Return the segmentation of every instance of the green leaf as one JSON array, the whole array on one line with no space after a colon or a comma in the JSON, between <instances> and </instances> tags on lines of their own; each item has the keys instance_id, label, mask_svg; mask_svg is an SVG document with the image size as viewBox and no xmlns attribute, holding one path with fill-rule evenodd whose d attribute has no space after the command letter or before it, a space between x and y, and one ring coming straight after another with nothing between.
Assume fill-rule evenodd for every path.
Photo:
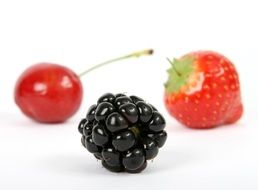
<instances>
[{"instance_id":1,"label":"green leaf","mask_svg":"<svg viewBox=\"0 0 258 190\"><path fill-rule=\"evenodd\" d=\"M188 79L191 73L194 72L193 63L195 60L195 58L191 56L185 56L179 59L173 59L173 61L170 61L172 67L167 70L169 76L167 81L165 84L165 85L167 92L171 93L175 93L179 91L182 86L187 84Z\"/></svg>"}]
</instances>

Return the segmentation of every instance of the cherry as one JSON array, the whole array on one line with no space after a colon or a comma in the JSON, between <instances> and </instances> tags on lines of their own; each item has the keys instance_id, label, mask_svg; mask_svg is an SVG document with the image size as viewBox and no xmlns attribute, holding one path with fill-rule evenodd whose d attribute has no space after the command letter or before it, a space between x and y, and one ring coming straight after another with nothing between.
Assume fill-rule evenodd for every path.
<instances>
[{"instance_id":1,"label":"cherry","mask_svg":"<svg viewBox=\"0 0 258 190\"><path fill-rule=\"evenodd\" d=\"M63 122L75 114L79 108L81 104L83 95L83 89L80 77L98 68L113 62L133 57L138 57L144 55L151 55L154 51L148 49L106 61L91 68L78 75L70 69L61 65L50 63L42 63L36 64L26 69L17 80L15 88L14 97L16 103L23 113L33 120L44 123L58 123Z\"/></svg>"},{"instance_id":2,"label":"cherry","mask_svg":"<svg viewBox=\"0 0 258 190\"><path fill-rule=\"evenodd\" d=\"M15 102L20 108L23 113L29 117L40 122L53 123L62 122L73 115L78 109L81 103L82 99L83 90L81 82L79 77L71 70L67 68L60 65L48 63L39 63L41 64L36 64L28 68L19 78L16 84L15 91Z\"/></svg>"}]
</instances>

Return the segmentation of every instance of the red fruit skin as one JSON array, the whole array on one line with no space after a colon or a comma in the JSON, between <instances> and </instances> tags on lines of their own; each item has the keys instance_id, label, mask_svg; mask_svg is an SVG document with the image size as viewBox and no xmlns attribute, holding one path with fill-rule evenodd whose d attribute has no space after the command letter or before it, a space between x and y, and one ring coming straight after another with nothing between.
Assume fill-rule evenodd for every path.
<instances>
[{"instance_id":1,"label":"red fruit skin","mask_svg":"<svg viewBox=\"0 0 258 190\"><path fill-rule=\"evenodd\" d=\"M40 63L34 65L30 67L22 73L17 82L15 88L14 97L16 103L23 113L32 119L44 123L58 123L63 122L69 118L76 113L79 108L81 104L82 99L83 91L82 85L79 77L71 70L63 66L57 64L47 63Z\"/></svg>"},{"instance_id":2,"label":"red fruit skin","mask_svg":"<svg viewBox=\"0 0 258 190\"><path fill-rule=\"evenodd\" d=\"M243 107L241 97L240 87L238 74L233 64L225 57L217 53L210 51L197 51L186 55L195 57L195 61L194 64L197 71L203 73L203 76L200 89L195 91L190 94L186 94L184 89L178 93L172 94L165 91L164 98L165 105L170 115L184 125L190 128L201 129L207 129L226 124L230 124L234 123L240 119L243 113Z\"/></svg>"}]
</instances>

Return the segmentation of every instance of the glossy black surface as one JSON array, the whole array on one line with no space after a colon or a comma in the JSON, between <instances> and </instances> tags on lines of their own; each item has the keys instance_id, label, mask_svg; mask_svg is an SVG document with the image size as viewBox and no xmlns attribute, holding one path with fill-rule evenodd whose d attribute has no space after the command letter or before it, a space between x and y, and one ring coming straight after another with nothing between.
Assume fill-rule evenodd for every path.
<instances>
[{"instance_id":1,"label":"glossy black surface","mask_svg":"<svg viewBox=\"0 0 258 190\"><path fill-rule=\"evenodd\" d=\"M107 118L105 122L106 125L108 130L111 132L116 132L121 130L124 129L128 128L128 123L124 117L120 114L116 112L114 112L110 114Z\"/></svg>"},{"instance_id":2,"label":"glossy black surface","mask_svg":"<svg viewBox=\"0 0 258 190\"><path fill-rule=\"evenodd\" d=\"M153 132L159 132L163 131L163 130L165 127L166 123L164 118L159 112L155 112L154 111L153 116L149 124L148 129Z\"/></svg>"},{"instance_id":3,"label":"glossy black surface","mask_svg":"<svg viewBox=\"0 0 258 190\"><path fill-rule=\"evenodd\" d=\"M126 151L133 146L134 146L134 145L136 141L135 137L133 132L129 130L125 131L119 133L115 136L114 137L112 143L112 144L115 148L116 150L121 151Z\"/></svg>"},{"instance_id":4,"label":"glossy black surface","mask_svg":"<svg viewBox=\"0 0 258 190\"><path fill-rule=\"evenodd\" d=\"M115 108L111 103L107 102L103 102L99 104L96 109L95 115L95 119L98 121L105 120L106 117L111 113L115 111Z\"/></svg>"},{"instance_id":5,"label":"glossy black surface","mask_svg":"<svg viewBox=\"0 0 258 190\"><path fill-rule=\"evenodd\" d=\"M94 143L99 146L102 146L108 143L109 139L108 133L106 131L103 125L96 125L93 127L92 134L92 138Z\"/></svg>"},{"instance_id":6,"label":"glossy black surface","mask_svg":"<svg viewBox=\"0 0 258 190\"><path fill-rule=\"evenodd\" d=\"M144 101L143 102L145 101L141 98L137 96L133 95L129 97L132 99L133 103L135 103L135 104L140 101Z\"/></svg>"},{"instance_id":7,"label":"glossy black surface","mask_svg":"<svg viewBox=\"0 0 258 190\"><path fill-rule=\"evenodd\" d=\"M123 164L126 169L131 171L133 171L131 172L136 171L143 166L146 160L145 161L145 157L144 150L139 148L137 148L131 151L128 151L126 155L124 156L123 160Z\"/></svg>"},{"instance_id":8,"label":"glossy black surface","mask_svg":"<svg viewBox=\"0 0 258 190\"><path fill-rule=\"evenodd\" d=\"M105 102L114 103L115 99L116 98L114 94L110 93L107 93L103 95L98 99L97 103L100 104L98 103Z\"/></svg>"},{"instance_id":9,"label":"glossy black surface","mask_svg":"<svg viewBox=\"0 0 258 190\"><path fill-rule=\"evenodd\" d=\"M87 112L86 117L87 120L89 121L93 121L95 118L95 113L97 105L93 104L95 105L90 106L90 107Z\"/></svg>"},{"instance_id":10,"label":"glossy black surface","mask_svg":"<svg viewBox=\"0 0 258 190\"><path fill-rule=\"evenodd\" d=\"M136 106L134 105L136 104L131 103L127 103L122 105L119 107L119 112L132 124L136 123L138 120L138 110Z\"/></svg>"},{"instance_id":11,"label":"glossy black surface","mask_svg":"<svg viewBox=\"0 0 258 190\"><path fill-rule=\"evenodd\" d=\"M84 126L87 121L86 119L82 119L79 124L78 127L78 131L82 134L83 134L83 130Z\"/></svg>"},{"instance_id":12,"label":"glossy black surface","mask_svg":"<svg viewBox=\"0 0 258 190\"><path fill-rule=\"evenodd\" d=\"M158 146L156 142L150 138L144 138L142 141L146 157L146 160L150 160L155 158L157 155L159 150Z\"/></svg>"},{"instance_id":13,"label":"glossy black surface","mask_svg":"<svg viewBox=\"0 0 258 190\"><path fill-rule=\"evenodd\" d=\"M153 110L151 106L148 104L144 102L137 102L136 105L138 109L139 115L139 120L144 123L146 123L151 119L153 114Z\"/></svg>"},{"instance_id":14,"label":"glossy black surface","mask_svg":"<svg viewBox=\"0 0 258 190\"><path fill-rule=\"evenodd\" d=\"M122 172L124 171L124 167L120 166L111 166L103 160L102 163L103 167L112 172L117 172L115 173Z\"/></svg>"},{"instance_id":15,"label":"glossy black surface","mask_svg":"<svg viewBox=\"0 0 258 190\"><path fill-rule=\"evenodd\" d=\"M152 138L157 144L159 148L163 147L167 139L167 135L166 131L162 131L162 132L154 134L148 134L148 137Z\"/></svg>"},{"instance_id":16,"label":"glossy black surface","mask_svg":"<svg viewBox=\"0 0 258 190\"><path fill-rule=\"evenodd\" d=\"M106 148L102 150L102 156L106 163L111 166L121 166L121 162L120 153L113 148L114 147L108 147L110 148Z\"/></svg>"},{"instance_id":17,"label":"glossy black surface","mask_svg":"<svg viewBox=\"0 0 258 190\"><path fill-rule=\"evenodd\" d=\"M157 155L160 147L164 145L167 138L167 133L163 130L165 126L165 120L156 110L152 105L145 102L140 98L136 96L131 96L129 97L123 94L118 94L114 95L110 93L106 93L98 99L98 104L90 107L86 115L86 119L82 119L79 124L78 129L82 136L81 141L83 146L99 160L101 160L103 167L113 172L120 172L125 171L131 173L138 173L144 170L147 165L147 160L153 160Z\"/></svg>"},{"instance_id":18,"label":"glossy black surface","mask_svg":"<svg viewBox=\"0 0 258 190\"><path fill-rule=\"evenodd\" d=\"M128 168L124 169L129 173L139 173L143 171L147 166L147 161L145 161L142 166L137 169L133 170L127 169Z\"/></svg>"},{"instance_id":19,"label":"glossy black surface","mask_svg":"<svg viewBox=\"0 0 258 190\"><path fill-rule=\"evenodd\" d=\"M88 136L87 138L86 136L85 142L85 146L89 152L94 153L96 153L100 151L99 147L95 144L94 143L92 137L93 136Z\"/></svg>"},{"instance_id":20,"label":"glossy black surface","mask_svg":"<svg viewBox=\"0 0 258 190\"><path fill-rule=\"evenodd\" d=\"M122 105L128 103L132 103L132 101L129 97L125 96L121 96L117 98L116 99L114 105L118 108Z\"/></svg>"},{"instance_id":21,"label":"glossy black surface","mask_svg":"<svg viewBox=\"0 0 258 190\"><path fill-rule=\"evenodd\" d=\"M87 136L91 135L93 126L93 124L89 122L86 122L84 125L83 131L83 135L86 136Z\"/></svg>"},{"instance_id":22,"label":"glossy black surface","mask_svg":"<svg viewBox=\"0 0 258 190\"><path fill-rule=\"evenodd\" d=\"M97 160L102 160L103 158L102 159L102 154L99 152L95 153L94 154L95 158L99 159Z\"/></svg>"}]
</instances>

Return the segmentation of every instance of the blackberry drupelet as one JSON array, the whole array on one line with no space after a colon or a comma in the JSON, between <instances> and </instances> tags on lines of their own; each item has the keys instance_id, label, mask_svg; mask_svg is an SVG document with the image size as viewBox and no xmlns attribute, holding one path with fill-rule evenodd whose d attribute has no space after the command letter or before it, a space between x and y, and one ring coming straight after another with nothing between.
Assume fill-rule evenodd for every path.
<instances>
[{"instance_id":1,"label":"blackberry drupelet","mask_svg":"<svg viewBox=\"0 0 258 190\"><path fill-rule=\"evenodd\" d=\"M118 94L106 93L97 100L97 104L92 105L87 112L86 117L81 120L79 124L78 129L82 136L81 141L84 147L98 159L102 161L103 166L110 171L115 172L120 172L125 171L131 173L139 173L147 167L147 160L152 160L157 156L159 149L164 145L167 138L167 134L164 130L165 126L165 120L161 114L152 105L147 103L142 99L136 96L127 96L124 94Z\"/></svg>"}]
</instances>

